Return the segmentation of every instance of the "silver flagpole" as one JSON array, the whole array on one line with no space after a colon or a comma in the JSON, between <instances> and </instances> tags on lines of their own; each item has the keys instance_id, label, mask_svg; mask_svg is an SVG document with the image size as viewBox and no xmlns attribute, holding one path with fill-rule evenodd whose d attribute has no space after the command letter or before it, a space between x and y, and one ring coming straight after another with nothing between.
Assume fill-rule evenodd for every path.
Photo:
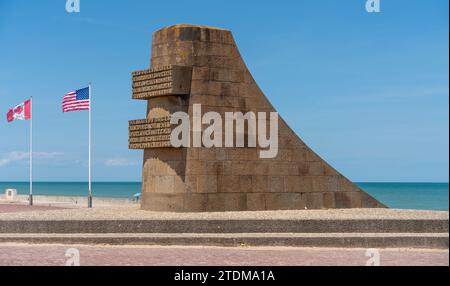
<instances>
[{"instance_id":1,"label":"silver flagpole","mask_svg":"<svg viewBox=\"0 0 450 286\"><path fill-rule=\"evenodd\" d=\"M91 172L91 110L92 104L91 106L92 100L92 92L91 94L92 85L93 84L89 83L89 140L88 138L89 142L89 160L88 158L89 164L89 170L88 181L89 179L88 186L89 190L88 201L88 208L92 208L92 191Z\"/></svg>"},{"instance_id":2,"label":"silver flagpole","mask_svg":"<svg viewBox=\"0 0 450 286\"><path fill-rule=\"evenodd\" d=\"M31 106L30 111L30 163L29 169L30 173L30 186L29 200L30 206L33 206L33 192L32 173L32 167L33 159L32 161L33 155L33 146L32 142L33 132L33 126L32 122L33 118L33 111L32 113L33 107L33 101L31 96L30 101Z\"/></svg>"}]
</instances>

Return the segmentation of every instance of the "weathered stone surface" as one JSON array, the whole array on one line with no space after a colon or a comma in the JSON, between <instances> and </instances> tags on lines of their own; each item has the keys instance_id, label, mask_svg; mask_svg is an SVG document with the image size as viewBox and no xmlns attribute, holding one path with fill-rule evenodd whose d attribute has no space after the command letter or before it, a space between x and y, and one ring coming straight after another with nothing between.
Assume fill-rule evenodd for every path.
<instances>
[{"instance_id":1,"label":"weathered stone surface","mask_svg":"<svg viewBox=\"0 0 450 286\"><path fill-rule=\"evenodd\" d=\"M292 131L284 120L279 119L279 151L277 157L270 159L259 159L260 148L167 148L169 127L163 119L178 111L186 112L192 119L193 113L193 104L202 104L202 114L212 110L224 116L225 112L276 112L259 88L241 57L230 31L216 28L193 25L177 25L154 32L150 70L133 73L133 98L148 100L147 120L130 121L130 149L144 149L144 159L142 195L142 209L149 210L186 212L305 209L384 207L331 167L314 152ZM249 134L247 128L242 134L247 142Z\"/></svg>"}]
</instances>

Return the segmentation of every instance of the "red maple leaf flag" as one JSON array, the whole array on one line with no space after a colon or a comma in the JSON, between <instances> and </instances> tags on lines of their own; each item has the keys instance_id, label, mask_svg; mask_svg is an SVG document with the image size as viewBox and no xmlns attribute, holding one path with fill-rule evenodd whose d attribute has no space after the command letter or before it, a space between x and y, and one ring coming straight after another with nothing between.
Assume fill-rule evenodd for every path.
<instances>
[{"instance_id":1,"label":"red maple leaf flag","mask_svg":"<svg viewBox=\"0 0 450 286\"><path fill-rule=\"evenodd\" d=\"M11 122L15 120L30 120L31 118L31 100L26 100L26 101L13 108L8 111L7 116L7 122Z\"/></svg>"}]
</instances>

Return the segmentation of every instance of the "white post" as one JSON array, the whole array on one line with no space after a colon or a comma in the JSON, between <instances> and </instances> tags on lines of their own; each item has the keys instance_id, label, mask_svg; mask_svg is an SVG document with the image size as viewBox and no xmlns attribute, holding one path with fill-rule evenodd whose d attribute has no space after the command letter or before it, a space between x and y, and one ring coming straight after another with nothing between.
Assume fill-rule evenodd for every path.
<instances>
[{"instance_id":1,"label":"white post","mask_svg":"<svg viewBox=\"0 0 450 286\"><path fill-rule=\"evenodd\" d=\"M31 96L30 101L30 107L31 105L30 112L30 160L29 165L30 163L29 169L30 174L30 179L29 202L31 207L33 204L33 192L32 173L32 167L33 159L32 161L33 155L33 146L32 142L33 126L32 122L33 118L33 111L32 113L33 107L33 101Z\"/></svg>"},{"instance_id":2,"label":"white post","mask_svg":"<svg viewBox=\"0 0 450 286\"><path fill-rule=\"evenodd\" d=\"M89 140L89 156L88 162L89 164L89 170L88 181L89 179L88 186L89 190L88 201L88 208L92 208L92 193L91 170L91 117L92 99L92 95L91 88L92 90L92 85L93 84L89 83Z\"/></svg>"}]
</instances>

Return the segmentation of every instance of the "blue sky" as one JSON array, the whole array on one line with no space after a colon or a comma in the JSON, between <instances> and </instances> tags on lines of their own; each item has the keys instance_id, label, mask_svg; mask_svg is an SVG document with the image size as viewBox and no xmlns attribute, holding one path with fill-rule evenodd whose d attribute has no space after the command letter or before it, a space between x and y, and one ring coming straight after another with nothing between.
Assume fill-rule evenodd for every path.
<instances>
[{"instance_id":1,"label":"blue sky","mask_svg":"<svg viewBox=\"0 0 450 286\"><path fill-rule=\"evenodd\" d=\"M61 98L65 93L85 86L89 81L93 82L94 109L93 116L93 177L95 181L141 181L142 151L127 150L127 120L145 117L145 102L131 100L131 71L147 68L150 62L151 32L168 25L187 23L215 26L231 29L246 63L262 89L286 121L307 144L353 181L431 181L448 182L449 166L449 129L448 0L381 0L382 13L370 14L365 11L365 0L243 1L155 1L137 0L131 1L81 0L81 14L68 14L65 10L65 0L0 0L0 112L4 113L4 119L0 120L0 181L27 181L28 122L6 123L6 110L32 95L34 99L34 146L36 153L34 178L38 181L82 181L87 179L87 112L61 113Z\"/></svg>"}]
</instances>

